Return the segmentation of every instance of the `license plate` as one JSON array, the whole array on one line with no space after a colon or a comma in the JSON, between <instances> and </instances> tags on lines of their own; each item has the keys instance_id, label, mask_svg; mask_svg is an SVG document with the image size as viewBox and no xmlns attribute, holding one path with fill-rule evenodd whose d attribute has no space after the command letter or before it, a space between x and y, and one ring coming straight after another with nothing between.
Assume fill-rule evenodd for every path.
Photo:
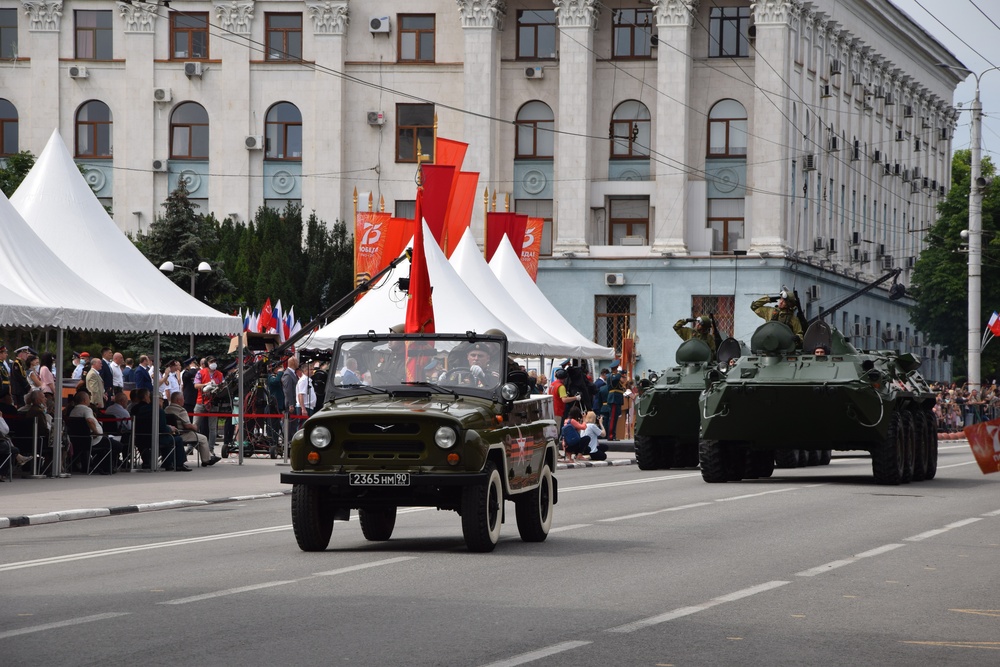
<instances>
[{"instance_id":1,"label":"license plate","mask_svg":"<svg viewBox=\"0 0 1000 667\"><path fill-rule=\"evenodd\" d=\"M352 486L410 486L410 473L406 472L391 473L387 472L369 473L353 472L349 474L349 484Z\"/></svg>"}]
</instances>

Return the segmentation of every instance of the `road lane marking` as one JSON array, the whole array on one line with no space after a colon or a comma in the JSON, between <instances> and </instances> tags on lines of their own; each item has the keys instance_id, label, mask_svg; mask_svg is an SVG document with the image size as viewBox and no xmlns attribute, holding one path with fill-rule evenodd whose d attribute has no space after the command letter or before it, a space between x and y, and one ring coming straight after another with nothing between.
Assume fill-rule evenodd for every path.
<instances>
[{"instance_id":1,"label":"road lane marking","mask_svg":"<svg viewBox=\"0 0 1000 667\"><path fill-rule=\"evenodd\" d=\"M913 536L904 539L904 541L917 542L947 532L953 529L965 526L982 520L981 518L977 517L959 521L949 524L942 528L932 530Z\"/></svg>"},{"instance_id":2,"label":"road lane marking","mask_svg":"<svg viewBox=\"0 0 1000 667\"><path fill-rule=\"evenodd\" d=\"M989 512L982 515L982 516L987 517L989 517L1000 516L1000 510L994 510L996 511Z\"/></svg>"},{"instance_id":3,"label":"road lane marking","mask_svg":"<svg viewBox=\"0 0 1000 667\"><path fill-rule=\"evenodd\" d=\"M796 573L796 576L805 577L809 577L819 575L856 562L861 559L875 556L883 554L905 546L906 545L895 543L881 546L871 550L857 554L849 558L834 561Z\"/></svg>"},{"instance_id":4,"label":"road lane marking","mask_svg":"<svg viewBox=\"0 0 1000 667\"><path fill-rule=\"evenodd\" d=\"M963 462L964 463L953 464L942 466L937 466L937 470L949 468L970 465L978 463L974 460L973 461Z\"/></svg>"},{"instance_id":5,"label":"road lane marking","mask_svg":"<svg viewBox=\"0 0 1000 667\"><path fill-rule=\"evenodd\" d=\"M98 551L79 553L34 560L11 563L0 565L0 572L33 567L63 563L161 548L186 545L232 538L252 536L268 533L289 530L293 527L289 524L287 525L256 529L162 542L122 547Z\"/></svg>"},{"instance_id":6,"label":"road lane marking","mask_svg":"<svg viewBox=\"0 0 1000 667\"><path fill-rule=\"evenodd\" d=\"M550 529L549 534L567 531L591 526L593 524L572 524L570 525L562 526Z\"/></svg>"},{"instance_id":7,"label":"road lane marking","mask_svg":"<svg viewBox=\"0 0 1000 667\"><path fill-rule=\"evenodd\" d=\"M756 493L715 499L715 502L726 502L736 500L740 500L778 493L789 491L798 490L803 487L790 487L786 488L783 488Z\"/></svg>"},{"instance_id":8,"label":"road lane marking","mask_svg":"<svg viewBox=\"0 0 1000 667\"><path fill-rule=\"evenodd\" d=\"M285 581L277 581L267 582L230 589L183 598L160 602L157 604L170 605L178 605L231 595L283 585L295 583L300 580L287 580Z\"/></svg>"},{"instance_id":9,"label":"road lane marking","mask_svg":"<svg viewBox=\"0 0 1000 667\"><path fill-rule=\"evenodd\" d=\"M607 632L628 633L648 627L700 612L721 604L732 602L764 592L789 584L791 581L772 581L763 584L733 592L729 594L717 597L707 602L697 605L676 609L669 612L616 627L608 629Z\"/></svg>"},{"instance_id":10,"label":"road lane marking","mask_svg":"<svg viewBox=\"0 0 1000 667\"><path fill-rule=\"evenodd\" d=\"M711 502L699 502L686 505L671 507L658 510L650 511L615 517L600 519L599 522L612 522L655 515L660 513L676 511L711 505Z\"/></svg>"},{"instance_id":11,"label":"road lane marking","mask_svg":"<svg viewBox=\"0 0 1000 667\"><path fill-rule=\"evenodd\" d=\"M393 564L416 559L416 556L402 557L397 557L369 563L365 563L324 572L314 573L313 576L332 576L380 566Z\"/></svg>"},{"instance_id":12,"label":"road lane marking","mask_svg":"<svg viewBox=\"0 0 1000 667\"><path fill-rule=\"evenodd\" d=\"M700 477L701 472L695 472L649 478L641 478L615 482L611 482L577 486L564 488L560 485L559 492L560 494L574 491L589 490L648 483L693 477Z\"/></svg>"},{"instance_id":13,"label":"road lane marking","mask_svg":"<svg viewBox=\"0 0 1000 667\"><path fill-rule=\"evenodd\" d=\"M513 667L538 660L563 652L593 643L590 641L567 641L551 646L526 653L503 660L491 663L483 667Z\"/></svg>"},{"instance_id":14,"label":"road lane marking","mask_svg":"<svg viewBox=\"0 0 1000 667\"><path fill-rule=\"evenodd\" d=\"M900 643L915 645L937 646L953 648L973 648L993 650L1000 650L1000 642L981 642L959 641L903 641Z\"/></svg>"},{"instance_id":15,"label":"road lane marking","mask_svg":"<svg viewBox=\"0 0 1000 667\"><path fill-rule=\"evenodd\" d=\"M8 631L0 633L0 640L32 633L77 625L104 620L125 616L130 614L127 612L111 612L51 623Z\"/></svg>"}]
</instances>

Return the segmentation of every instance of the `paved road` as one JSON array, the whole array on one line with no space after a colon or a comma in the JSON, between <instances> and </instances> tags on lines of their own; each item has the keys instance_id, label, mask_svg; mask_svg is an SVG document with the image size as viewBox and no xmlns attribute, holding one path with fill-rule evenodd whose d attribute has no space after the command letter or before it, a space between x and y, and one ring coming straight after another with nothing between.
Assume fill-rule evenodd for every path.
<instances>
[{"instance_id":1,"label":"paved road","mask_svg":"<svg viewBox=\"0 0 1000 667\"><path fill-rule=\"evenodd\" d=\"M1000 569L1000 479L979 473L966 444L944 444L936 480L899 487L875 486L867 459L837 459L830 467L779 471L770 479L720 485L704 484L697 471L643 471L626 466L561 471L555 529L544 544L521 543L510 504L501 542L493 554L467 553L457 514L423 509L401 512L391 542L366 543L356 520L335 526L330 551L310 554L298 551L290 531L287 496L0 530L0 656L10 665L96 664L203 665L337 664L364 665L838 665L991 664L1000 648Z\"/></svg>"}]
</instances>

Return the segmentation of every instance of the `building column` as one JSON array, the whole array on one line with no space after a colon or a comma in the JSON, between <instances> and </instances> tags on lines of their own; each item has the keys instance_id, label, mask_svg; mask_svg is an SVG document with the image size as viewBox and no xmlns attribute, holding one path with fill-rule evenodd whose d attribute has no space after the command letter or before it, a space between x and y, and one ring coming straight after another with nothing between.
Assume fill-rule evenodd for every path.
<instances>
[{"instance_id":1,"label":"building column","mask_svg":"<svg viewBox=\"0 0 1000 667\"><path fill-rule=\"evenodd\" d=\"M349 21L347 1L327 0L319 4L306 3L314 30L314 50L317 62L323 66L315 70L314 109L323 110L324 123L307 123L303 125L302 174L333 174L335 178L311 177L302 179L301 187L304 218L313 209L318 217L331 226L338 220L347 222L350 230L353 223L352 197L354 181L338 176L344 172L345 151L343 138L346 132L345 106L359 116L366 111L354 105L345 105L347 83L344 77L331 77L325 72L329 70L340 72L345 70L347 39L346 34ZM368 16L363 16L360 20L367 22Z\"/></svg>"},{"instance_id":2,"label":"building column","mask_svg":"<svg viewBox=\"0 0 1000 667\"><path fill-rule=\"evenodd\" d=\"M32 111L27 119L22 111L18 112L21 118L19 136L21 150L30 150L37 155L45 145L54 129L61 129L63 138L72 151L74 130L72 117L68 128L60 128L61 86L66 85L81 85L74 81L60 78L60 60L49 55L58 53L63 2L59 0L26 0L22 3L28 19L28 30L30 34L29 49L19 49L19 56L29 58L32 84L28 93L31 102L25 106Z\"/></svg>"},{"instance_id":3,"label":"building column","mask_svg":"<svg viewBox=\"0 0 1000 667\"><path fill-rule=\"evenodd\" d=\"M117 7L124 26L123 50L116 49L116 57L125 59L125 80L154 82L151 87L128 85L124 88L125 104L128 111L114 116L114 162L116 167L125 167L114 171L114 215L116 224L123 230L148 232L150 225L163 210L158 204L164 200L167 187L167 174L152 174L152 161L158 159L167 160L169 147L169 114L174 102L166 97L163 102L154 102L153 91L159 85L169 90L169 86L156 80L155 57L157 4L142 2L128 3L120 2ZM67 145L71 146L71 137L64 135Z\"/></svg>"},{"instance_id":4,"label":"building column","mask_svg":"<svg viewBox=\"0 0 1000 667\"><path fill-rule=\"evenodd\" d=\"M790 202L795 194L789 192L791 161L780 159L789 157L785 148L787 119L792 117L789 96L785 93L791 72L790 24L793 10L800 4L794 0L760 0L751 3L756 29L755 52L758 65L754 69L755 82L753 116L749 121L749 141L747 182L753 189L749 211L750 253L765 252L786 254L790 249L782 233L787 227L786 222L790 213Z\"/></svg>"},{"instance_id":5,"label":"building column","mask_svg":"<svg viewBox=\"0 0 1000 667\"><path fill-rule=\"evenodd\" d=\"M692 57L691 35L699 0L653 0L660 46L657 55L657 88L671 93L657 96L655 121L656 129L654 146L659 158L654 160L656 204L650 241L654 252L686 254L685 233L688 215L688 174L684 166L702 162L703 158L691 156L688 149L689 142Z\"/></svg>"},{"instance_id":6,"label":"building column","mask_svg":"<svg viewBox=\"0 0 1000 667\"><path fill-rule=\"evenodd\" d=\"M502 0L457 0L464 36L464 107L474 113L465 115L463 140L469 144L462 170L479 172L479 190L488 187L491 192L496 192L501 185L496 180L501 172L499 165L500 125L490 119L497 116L500 78L500 35L506 15L506 3ZM484 236L482 215L472 215L471 227L477 239L482 242Z\"/></svg>"},{"instance_id":7,"label":"building column","mask_svg":"<svg viewBox=\"0 0 1000 667\"><path fill-rule=\"evenodd\" d=\"M594 63L593 42L599 8L596 0L554 0L559 31L559 95L556 127L560 133L556 135L554 169L554 254L573 252L586 252L588 248L586 228L590 215L591 161L595 140L604 145L605 140L590 139L590 134L597 134L592 128L592 101L594 90Z\"/></svg>"}]
</instances>

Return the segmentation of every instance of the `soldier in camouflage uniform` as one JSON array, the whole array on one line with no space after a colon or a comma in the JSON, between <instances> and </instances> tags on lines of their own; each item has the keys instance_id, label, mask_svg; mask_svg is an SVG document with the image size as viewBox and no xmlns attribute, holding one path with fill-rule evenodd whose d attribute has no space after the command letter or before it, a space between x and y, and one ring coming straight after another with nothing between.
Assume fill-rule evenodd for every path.
<instances>
[{"instance_id":1,"label":"soldier in camouflage uniform","mask_svg":"<svg viewBox=\"0 0 1000 667\"><path fill-rule=\"evenodd\" d=\"M798 345L801 346L803 334L803 329L795 310L797 303L795 297L783 290L779 296L765 296L756 300L751 304L751 308L755 314L767 321L777 321L787 324L795 334ZM766 303L777 302L776 307L767 306Z\"/></svg>"},{"instance_id":2,"label":"soldier in camouflage uniform","mask_svg":"<svg viewBox=\"0 0 1000 667\"><path fill-rule=\"evenodd\" d=\"M697 339L702 341L709 346L714 356L716 349L716 343L710 316L703 315L698 318L681 319L676 322L673 328L676 333L684 340ZM689 323L695 324L694 329L684 326Z\"/></svg>"}]
</instances>

